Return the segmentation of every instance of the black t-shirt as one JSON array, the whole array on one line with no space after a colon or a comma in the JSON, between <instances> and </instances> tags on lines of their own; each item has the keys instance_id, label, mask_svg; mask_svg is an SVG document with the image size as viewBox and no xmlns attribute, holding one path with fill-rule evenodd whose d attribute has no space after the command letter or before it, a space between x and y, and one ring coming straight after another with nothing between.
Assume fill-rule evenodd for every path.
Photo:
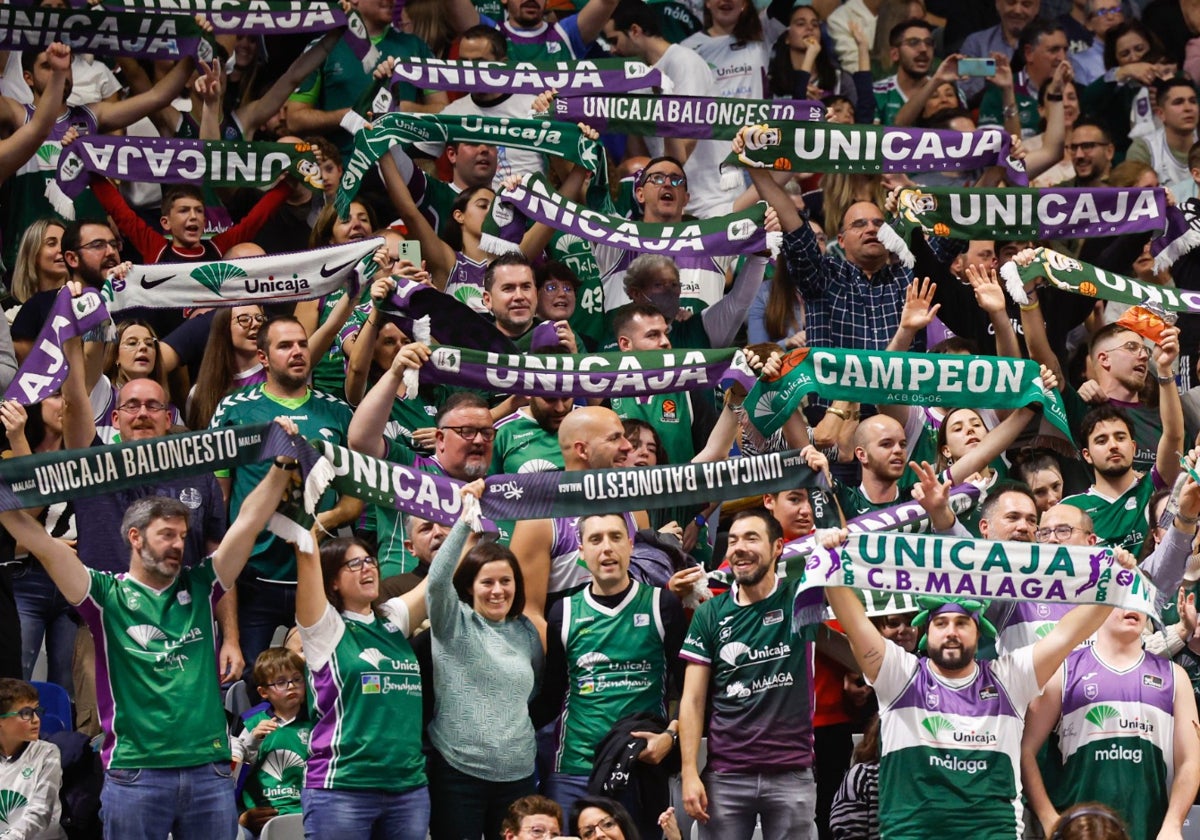
<instances>
[{"instance_id":1,"label":"black t-shirt","mask_svg":"<svg viewBox=\"0 0 1200 840\"><path fill-rule=\"evenodd\" d=\"M48 319L51 310L59 290L49 290L35 293L20 308L11 326L11 335L14 340L23 340L34 341Z\"/></svg>"}]
</instances>

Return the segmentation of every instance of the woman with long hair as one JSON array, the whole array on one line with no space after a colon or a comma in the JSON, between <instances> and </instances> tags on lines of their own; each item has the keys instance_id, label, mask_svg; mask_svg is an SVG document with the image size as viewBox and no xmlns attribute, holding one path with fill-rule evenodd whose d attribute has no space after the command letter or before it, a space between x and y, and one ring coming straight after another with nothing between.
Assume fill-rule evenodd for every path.
<instances>
[{"instance_id":1,"label":"woman with long hair","mask_svg":"<svg viewBox=\"0 0 1200 840\"><path fill-rule=\"evenodd\" d=\"M1110 30L1104 36L1104 61L1106 73L1081 91L1081 111L1102 125L1115 145L1117 160L1123 159L1133 139L1153 131L1155 127L1151 95L1155 82L1175 75L1177 67L1166 60L1162 44L1157 36L1136 19L1129 19Z\"/></svg>"},{"instance_id":2,"label":"woman with long hair","mask_svg":"<svg viewBox=\"0 0 1200 840\"><path fill-rule=\"evenodd\" d=\"M11 294L21 305L12 320L12 336L14 349L19 363L24 361L45 322L56 295L67 279L68 271L62 255L61 242L65 229L64 225L52 219L39 219L29 226L23 234L19 245L11 282Z\"/></svg>"},{"instance_id":3,"label":"woman with long hair","mask_svg":"<svg viewBox=\"0 0 1200 840\"><path fill-rule=\"evenodd\" d=\"M188 427L192 429L207 428L217 405L223 398L234 391L265 382L265 371L258 359L256 342L258 332L266 320L262 307L256 304L247 304L235 307L223 307L215 311L195 385L189 398L186 411Z\"/></svg>"},{"instance_id":4,"label":"woman with long hair","mask_svg":"<svg viewBox=\"0 0 1200 840\"><path fill-rule=\"evenodd\" d=\"M686 38L681 45L698 53L712 68L716 84L712 92L715 96L758 99L764 98L764 78L769 60L768 50L764 40L762 24L753 0L706 0L703 11L704 29Z\"/></svg>"},{"instance_id":5,"label":"woman with long hair","mask_svg":"<svg viewBox=\"0 0 1200 840\"><path fill-rule=\"evenodd\" d=\"M362 542L353 538L336 538L312 550L297 549L296 617L308 670L313 723L302 801L306 837L371 837L386 840L425 840L430 810L422 744L422 695L419 665L407 639L426 618L424 581L410 592L372 607L379 595L379 563Z\"/></svg>"},{"instance_id":6,"label":"woman with long hair","mask_svg":"<svg viewBox=\"0 0 1200 840\"><path fill-rule=\"evenodd\" d=\"M451 45L455 38L455 34L446 14L446 5L440 0L406 0L402 9L399 29L403 32L417 36L428 45L434 56L448 59Z\"/></svg>"},{"instance_id":7,"label":"woman with long hair","mask_svg":"<svg viewBox=\"0 0 1200 840\"><path fill-rule=\"evenodd\" d=\"M159 340L152 326L142 320L120 322L116 328L116 341L108 345L99 378L93 383L89 383L97 434L104 443L113 443L118 433L112 419L120 389L132 379L147 378L159 384L167 394L167 378L159 348ZM171 426L182 425L182 415L173 404L165 408L170 414Z\"/></svg>"},{"instance_id":8,"label":"woman with long hair","mask_svg":"<svg viewBox=\"0 0 1200 840\"><path fill-rule=\"evenodd\" d=\"M538 631L524 614L524 586L520 565L510 549L493 541L473 541L470 522L478 517L478 500L484 489L482 479L462 487L462 513L429 565L426 599L431 624L435 707L428 733L433 749L430 759L431 833L434 840L499 836L508 806L515 799L535 793L536 736L528 709L543 663L544 651ZM481 730L478 721L489 721Z\"/></svg>"},{"instance_id":9,"label":"woman with long hair","mask_svg":"<svg viewBox=\"0 0 1200 840\"><path fill-rule=\"evenodd\" d=\"M340 398L344 395L347 350L337 338L356 304L361 303L366 292L356 300L340 289L323 297L298 303L295 309L295 316L304 326L309 336L309 346L312 363L312 384L315 389ZM370 206L358 201L352 201L345 219L340 219L334 204L327 204L320 212L310 234L308 248L317 248L363 240L371 237L377 225L375 215Z\"/></svg>"},{"instance_id":10,"label":"woman with long hair","mask_svg":"<svg viewBox=\"0 0 1200 840\"><path fill-rule=\"evenodd\" d=\"M859 39L860 66L856 68L839 68L835 57L822 48L820 15L814 7L797 5L791 12L787 29L776 40L772 47L767 70L769 95L773 98L782 98L800 100L823 100L826 96L836 95L848 98L858 108L861 90L868 93L867 101L862 103L873 114L875 104L870 92L871 78L868 45L864 39ZM862 73L861 85L855 73ZM861 33L856 24L852 32Z\"/></svg>"}]
</instances>

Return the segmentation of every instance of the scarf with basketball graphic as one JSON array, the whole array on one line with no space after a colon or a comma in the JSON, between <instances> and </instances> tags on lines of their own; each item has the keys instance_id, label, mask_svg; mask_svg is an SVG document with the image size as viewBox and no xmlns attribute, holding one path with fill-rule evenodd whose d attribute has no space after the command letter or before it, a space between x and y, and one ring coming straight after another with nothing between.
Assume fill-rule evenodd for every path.
<instances>
[{"instance_id":1,"label":"scarf with basketball graphic","mask_svg":"<svg viewBox=\"0 0 1200 840\"><path fill-rule=\"evenodd\" d=\"M997 189L934 187L915 187L901 190L897 199L897 209L879 235L880 241L908 267L915 265L908 244L915 229L922 228L927 234L968 240L1023 240L1034 241L1115 236L1146 231L1162 232L1168 228L1168 209L1165 190L1133 188L1011 188Z\"/></svg>"}]
</instances>

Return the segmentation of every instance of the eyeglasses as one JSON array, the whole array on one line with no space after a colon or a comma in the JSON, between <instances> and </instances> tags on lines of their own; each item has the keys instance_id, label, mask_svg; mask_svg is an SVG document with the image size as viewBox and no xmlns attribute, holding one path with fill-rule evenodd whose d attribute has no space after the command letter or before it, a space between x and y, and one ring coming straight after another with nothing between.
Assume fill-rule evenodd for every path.
<instances>
[{"instance_id":1,"label":"eyeglasses","mask_svg":"<svg viewBox=\"0 0 1200 840\"><path fill-rule=\"evenodd\" d=\"M368 555L367 556L357 557L346 561L342 563L342 568L347 568L355 572L359 571L365 566L374 568L378 568L378 561L376 557Z\"/></svg>"},{"instance_id":2,"label":"eyeglasses","mask_svg":"<svg viewBox=\"0 0 1200 840\"><path fill-rule=\"evenodd\" d=\"M160 402L156 401L150 401L144 402L136 400L131 400L118 406L116 410L131 414L136 414L143 409L152 414L160 413L167 410L167 406Z\"/></svg>"},{"instance_id":3,"label":"eyeglasses","mask_svg":"<svg viewBox=\"0 0 1200 840\"><path fill-rule=\"evenodd\" d=\"M902 45L911 49L922 47L934 48L935 44L935 40L933 37L919 38L906 38L901 41Z\"/></svg>"},{"instance_id":4,"label":"eyeglasses","mask_svg":"<svg viewBox=\"0 0 1200 840\"><path fill-rule=\"evenodd\" d=\"M1073 154L1077 151L1090 152L1100 147L1104 147L1111 144L1101 141L1084 141L1077 143L1071 143L1065 144L1066 151Z\"/></svg>"},{"instance_id":5,"label":"eyeglasses","mask_svg":"<svg viewBox=\"0 0 1200 840\"><path fill-rule=\"evenodd\" d=\"M25 707L18 710L0 714L0 719L7 718L17 717L26 722L31 721L35 716L42 718L45 711L44 707L38 706Z\"/></svg>"},{"instance_id":6,"label":"eyeglasses","mask_svg":"<svg viewBox=\"0 0 1200 840\"><path fill-rule=\"evenodd\" d=\"M106 240L102 239L98 239L79 246L81 250L88 250L92 251L97 250L101 251L110 248L117 251L121 250L123 244L121 240L117 239L112 239Z\"/></svg>"},{"instance_id":7,"label":"eyeglasses","mask_svg":"<svg viewBox=\"0 0 1200 840\"><path fill-rule=\"evenodd\" d=\"M559 831L541 826L535 826L522 829L522 833L536 840L540 840L540 838L555 838L560 836Z\"/></svg>"},{"instance_id":8,"label":"eyeglasses","mask_svg":"<svg viewBox=\"0 0 1200 840\"><path fill-rule=\"evenodd\" d=\"M894 630L909 629L912 627L910 619L906 617L893 615L891 616L886 616L881 619L882 625L888 629Z\"/></svg>"},{"instance_id":9,"label":"eyeglasses","mask_svg":"<svg viewBox=\"0 0 1200 840\"><path fill-rule=\"evenodd\" d=\"M1108 8L1095 9L1091 12L1093 16L1101 18L1118 15L1123 15L1123 10L1120 6Z\"/></svg>"},{"instance_id":10,"label":"eyeglasses","mask_svg":"<svg viewBox=\"0 0 1200 840\"><path fill-rule=\"evenodd\" d=\"M869 227L877 229L882 228L885 223L884 218L873 218L871 219L857 219L846 225L846 229L857 230L863 230Z\"/></svg>"},{"instance_id":11,"label":"eyeglasses","mask_svg":"<svg viewBox=\"0 0 1200 840\"><path fill-rule=\"evenodd\" d=\"M496 430L492 427L454 426L446 426L438 428L446 430L454 431L457 435L468 441L473 440L477 437L481 438L485 442L489 442L493 441L496 435Z\"/></svg>"},{"instance_id":12,"label":"eyeglasses","mask_svg":"<svg viewBox=\"0 0 1200 840\"><path fill-rule=\"evenodd\" d=\"M657 186L662 186L669 183L672 187L687 187L687 181L686 176L682 174L671 174L656 172L645 175L643 179L643 185L650 184Z\"/></svg>"},{"instance_id":13,"label":"eyeglasses","mask_svg":"<svg viewBox=\"0 0 1200 840\"><path fill-rule=\"evenodd\" d=\"M134 350L140 347L151 349L155 348L158 342L157 338L145 338L143 339L131 339L123 340L120 345L122 348Z\"/></svg>"},{"instance_id":14,"label":"eyeglasses","mask_svg":"<svg viewBox=\"0 0 1200 840\"><path fill-rule=\"evenodd\" d=\"M267 686L282 692L294 686L304 685L304 680L301 676L293 679L279 679L273 682L267 683Z\"/></svg>"},{"instance_id":15,"label":"eyeglasses","mask_svg":"<svg viewBox=\"0 0 1200 840\"><path fill-rule=\"evenodd\" d=\"M1143 343L1137 341L1131 340L1109 348L1100 352L1112 352L1119 349L1129 353L1133 355L1138 356L1144 353L1149 355L1149 351Z\"/></svg>"},{"instance_id":16,"label":"eyeglasses","mask_svg":"<svg viewBox=\"0 0 1200 840\"><path fill-rule=\"evenodd\" d=\"M562 292L573 296L576 292L575 286L567 282L561 284L552 282L548 282L543 285L542 289L550 294L555 294Z\"/></svg>"},{"instance_id":17,"label":"eyeglasses","mask_svg":"<svg viewBox=\"0 0 1200 840\"><path fill-rule=\"evenodd\" d=\"M597 824L580 829L580 835L581 840L590 840L597 835L597 830L603 830L606 835L618 827L617 821L611 817L607 817Z\"/></svg>"},{"instance_id":18,"label":"eyeglasses","mask_svg":"<svg viewBox=\"0 0 1200 840\"><path fill-rule=\"evenodd\" d=\"M1052 527L1046 527L1037 529L1034 533L1035 538L1037 542L1048 542L1052 536L1057 538L1060 542L1070 538L1075 531L1079 531L1085 534L1092 533L1077 527L1063 524Z\"/></svg>"},{"instance_id":19,"label":"eyeglasses","mask_svg":"<svg viewBox=\"0 0 1200 840\"><path fill-rule=\"evenodd\" d=\"M261 314L252 314L245 313L234 316L233 319L239 327L245 328L249 328L252 324L260 326L264 324L267 320L265 316Z\"/></svg>"}]
</instances>

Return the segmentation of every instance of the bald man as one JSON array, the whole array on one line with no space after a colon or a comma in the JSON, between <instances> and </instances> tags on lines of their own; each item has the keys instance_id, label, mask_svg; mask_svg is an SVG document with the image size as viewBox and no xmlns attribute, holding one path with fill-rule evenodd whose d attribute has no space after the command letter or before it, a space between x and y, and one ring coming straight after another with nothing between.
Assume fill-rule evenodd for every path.
<instances>
[{"instance_id":1,"label":"bald man","mask_svg":"<svg viewBox=\"0 0 1200 840\"><path fill-rule=\"evenodd\" d=\"M855 457L863 469L859 487L850 487L839 481L834 482L835 496L847 520L872 511L891 506L910 499L915 478L911 476L901 483L911 453L907 434L903 426L893 418L880 414L861 421L855 431L853 440Z\"/></svg>"},{"instance_id":2,"label":"bald man","mask_svg":"<svg viewBox=\"0 0 1200 840\"><path fill-rule=\"evenodd\" d=\"M544 632L547 601L591 580L588 570L579 564L579 537L576 525L577 516L550 519L522 520L516 523L510 547L520 562L525 591L525 614ZM600 407L584 407L571 412L562 421L558 430L558 440L566 471L624 467L632 446L624 434L622 421L611 409ZM634 532L633 518L628 512L624 516Z\"/></svg>"}]
</instances>

